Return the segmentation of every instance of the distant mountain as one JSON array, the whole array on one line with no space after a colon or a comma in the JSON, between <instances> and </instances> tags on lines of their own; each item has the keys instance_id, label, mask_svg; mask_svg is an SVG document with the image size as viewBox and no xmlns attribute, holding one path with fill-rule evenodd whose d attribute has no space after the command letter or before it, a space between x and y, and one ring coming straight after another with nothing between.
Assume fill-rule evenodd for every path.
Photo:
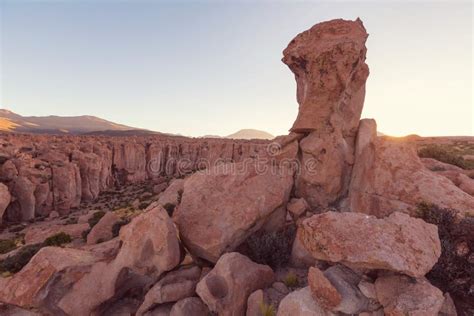
<instances>
[{"instance_id":1,"label":"distant mountain","mask_svg":"<svg viewBox=\"0 0 474 316\"><path fill-rule=\"evenodd\" d=\"M105 131L108 133L121 131L122 132L133 133L139 131L143 133L148 131L120 124L115 123L96 117L87 115L66 117L56 116L46 116L42 117L32 116L22 116L5 109L0 109L0 131L8 132L31 133L62 134L80 134Z\"/></svg>"},{"instance_id":2,"label":"distant mountain","mask_svg":"<svg viewBox=\"0 0 474 316\"><path fill-rule=\"evenodd\" d=\"M224 138L239 139L267 139L269 140L274 138L274 136L267 132L259 130L251 129L242 129L237 132L227 136Z\"/></svg>"}]
</instances>

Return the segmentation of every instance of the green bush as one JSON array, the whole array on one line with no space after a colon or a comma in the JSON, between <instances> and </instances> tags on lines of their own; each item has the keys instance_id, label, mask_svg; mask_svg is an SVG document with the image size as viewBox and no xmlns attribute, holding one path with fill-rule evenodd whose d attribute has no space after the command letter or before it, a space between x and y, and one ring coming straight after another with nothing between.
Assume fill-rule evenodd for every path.
<instances>
[{"instance_id":1,"label":"green bush","mask_svg":"<svg viewBox=\"0 0 474 316\"><path fill-rule=\"evenodd\" d=\"M297 275L293 272L289 272L286 276L284 280L285 285L289 288L293 288L297 287L299 283Z\"/></svg>"},{"instance_id":2,"label":"green bush","mask_svg":"<svg viewBox=\"0 0 474 316\"><path fill-rule=\"evenodd\" d=\"M262 301L259 305L260 312L262 316L274 316L276 315L276 311L275 307L271 304L266 304L266 303Z\"/></svg>"},{"instance_id":3,"label":"green bush","mask_svg":"<svg viewBox=\"0 0 474 316\"><path fill-rule=\"evenodd\" d=\"M427 222L432 224L437 225L442 251L440 258L426 277L437 287L445 292L449 292L455 301L459 308L463 309L466 315L470 315L474 314L474 281L474 265L468 260L474 256L474 217L465 217L459 221L456 215L456 211L441 208L435 205L421 202L418 206L418 216ZM457 246L462 243L466 243L470 253L460 255L457 251Z\"/></svg>"},{"instance_id":4,"label":"green bush","mask_svg":"<svg viewBox=\"0 0 474 316\"><path fill-rule=\"evenodd\" d=\"M21 270L30 260L43 246L43 244L35 244L33 245L29 245L25 246L18 250L18 252L11 256L1 261L0 262L0 272L6 272L15 273Z\"/></svg>"},{"instance_id":5,"label":"green bush","mask_svg":"<svg viewBox=\"0 0 474 316\"><path fill-rule=\"evenodd\" d=\"M47 238L44 242L44 246L55 246L59 247L63 245L71 242L72 240L71 236L63 232L61 232Z\"/></svg>"},{"instance_id":6,"label":"green bush","mask_svg":"<svg viewBox=\"0 0 474 316\"><path fill-rule=\"evenodd\" d=\"M430 158L435 159L442 162L457 166L466 170L468 167L463 157L452 152L447 149L442 147L438 145L428 145L423 147L418 150L418 156L422 158Z\"/></svg>"},{"instance_id":7,"label":"green bush","mask_svg":"<svg viewBox=\"0 0 474 316\"><path fill-rule=\"evenodd\" d=\"M255 262L268 265L273 268L281 267L286 265L290 259L292 246L296 233L296 227L293 225L289 225L275 232L269 232L259 231L249 237L241 247L241 252Z\"/></svg>"},{"instance_id":8,"label":"green bush","mask_svg":"<svg viewBox=\"0 0 474 316\"><path fill-rule=\"evenodd\" d=\"M15 249L16 249L16 244L14 240L0 240L0 254L4 254L9 252Z\"/></svg>"},{"instance_id":9,"label":"green bush","mask_svg":"<svg viewBox=\"0 0 474 316\"><path fill-rule=\"evenodd\" d=\"M93 228L100 220L105 214L105 212L103 211L98 211L93 214L93 215L88 221L90 228Z\"/></svg>"}]
</instances>

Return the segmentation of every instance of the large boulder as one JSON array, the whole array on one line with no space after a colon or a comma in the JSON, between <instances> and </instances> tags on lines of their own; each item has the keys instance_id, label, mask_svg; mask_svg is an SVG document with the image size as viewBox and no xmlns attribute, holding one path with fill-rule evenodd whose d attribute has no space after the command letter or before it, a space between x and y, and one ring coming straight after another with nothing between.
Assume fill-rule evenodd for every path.
<instances>
[{"instance_id":1,"label":"large boulder","mask_svg":"<svg viewBox=\"0 0 474 316\"><path fill-rule=\"evenodd\" d=\"M256 290L264 288L271 285L275 277L271 268L265 265L261 265L253 262L246 257L238 253L227 253L222 256L211 271L197 284L197 293L206 304L212 312L217 313L222 316L241 315L245 314L247 300L250 294Z\"/></svg>"},{"instance_id":2,"label":"large boulder","mask_svg":"<svg viewBox=\"0 0 474 316\"><path fill-rule=\"evenodd\" d=\"M89 272L91 267L98 259L91 252L69 248L45 247L40 250L21 271L11 277L6 279L0 288L0 301L6 303L16 305L25 308L37 308L45 312L59 312L55 306L58 299L64 293L64 289L71 286Z\"/></svg>"},{"instance_id":3,"label":"large boulder","mask_svg":"<svg viewBox=\"0 0 474 316\"><path fill-rule=\"evenodd\" d=\"M379 277L375 282L376 294L379 301L383 306L385 315L391 316L404 315L438 315L442 307L445 300L442 291L431 285L427 280L423 278L416 280L406 276L397 275Z\"/></svg>"},{"instance_id":4,"label":"large boulder","mask_svg":"<svg viewBox=\"0 0 474 316\"><path fill-rule=\"evenodd\" d=\"M0 225L2 222L3 215L5 211L11 200L11 196L7 186L2 183L0 183Z\"/></svg>"},{"instance_id":5,"label":"large boulder","mask_svg":"<svg viewBox=\"0 0 474 316\"><path fill-rule=\"evenodd\" d=\"M244 241L249 236L260 229L268 222L280 217L284 224L287 203L293 184L293 169L267 165L261 166L251 163L237 163L220 165L211 169L196 173L187 179L184 186L184 191L181 202L173 217L179 229L180 235L183 242L192 254L215 263L224 252L232 251Z\"/></svg>"},{"instance_id":6,"label":"large boulder","mask_svg":"<svg viewBox=\"0 0 474 316\"><path fill-rule=\"evenodd\" d=\"M367 140L361 141L368 135L376 135L376 124L360 125L356 150L355 164L352 173L348 199L344 207L355 212L361 212L379 217L384 217L395 211L401 211L413 215L417 215L417 205L422 202L434 204L440 207L454 209L463 212L474 209L474 197L463 191L447 178L433 172L424 166L417 154L415 148L403 141L384 137L371 137Z\"/></svg>"},{"instance_id":7,"label":"large boulder","mask_svg":"<svg viewBox=\"0 0 474 316\"><path fill-rule=\"evenodd\" d=\"M349 213L327 212L304 220L300 229L299 236L305 247L316 259L346 264L352 267L389 270L399 272L416 277L424 276L433 266L437 261L441 253L441 247L437 227L399 212L394 213L387 218L381 219L361 213Z\"/></svg>"},{"instance_id":8,"label":"large boulder","mask_svg":"<svg viewBox=\"0 0 474 316\"><path fill-rule=\"evenodd\" d=\"M136 217L127 225L120 230L120 238L122 245L115 259L99 262L92 266L91 271L75 283L71 288L59 301L58 307L67 314L82 316L89 315L93 312L98 312L109 303L119 299L126 291L134 288L141 289L145 288L163 273L176 267L181 262L181 251L175 227L163 207L156 207Z\"/></svg>"}]
</instances>

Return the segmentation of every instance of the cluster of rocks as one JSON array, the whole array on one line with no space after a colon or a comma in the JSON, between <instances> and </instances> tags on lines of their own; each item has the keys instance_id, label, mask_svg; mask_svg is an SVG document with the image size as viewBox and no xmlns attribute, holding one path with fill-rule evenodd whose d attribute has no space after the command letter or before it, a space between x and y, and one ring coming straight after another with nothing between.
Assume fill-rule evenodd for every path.
<instances>
[{"instance_id":1,"label":"cluster of rocks","mask_svg":"<svg viewBox=\"0 0 474 316\"><path fill-rule=\"evenodd\" d=\"M451 297L431 284L425 276L438 261L442 250L437 227L416 217L417 203L432 203L455 210L460 219L474 207L474 198L445 177L427 169L412 149L392 139L377 137L375 120L360 120L369 68L365 63L367 33L361 21L334 20L315 25L292 40L284 52L283 60L295 74L300 111L289 135L276 138L277 152L259 151L257 145L249 143L246 151L240 151L238 157L272 157L266 169L255 162L242 162L232 154L233 162L208 168L205 172L199 171L171 185L160 195L160 199L121 228L118 238L109 233L117 219L113 214L104 216L89 234L88 244L65 248L43 247L20 272L0 280L0 308L11 313L21 310L25 315L170 315L297 315L457 315ZM296 236L291 239L287 266L270 265L250 258L243 245L256 236L275 236L287 226L296 227ZM147 179L140 164L147 161L137 157L137 143L122 144L113 152L111 172L124 175L127 182ZM282 276L289 268L297 270L299 274ZM72 164L77 153L73 151L67 164ZM281 163L289 160L299 161L299 165ZM272 244L267 238L263 245ZM124 151L128 145L135 149ZM171 210L162 207L171 204Z\"/></svg>"},{"instance_id":2,"label":"cluster of rocks","mask_svg":"<svg viewBox=\"0 0 474 316\"><path fill-rule=\"evenodd\" d=\"M80 206L82 202L94 201L100 193L117 186L150 181L157 181L165 177L180 177L196 170L205 168L220 161L234 162L253 158L266 147L265 141L242 141L219 139L192 139L181 137L162 136L112 137L21 135L3 134L0 141L0 223L4 220L10 222L27 221L35 218L48 216L53 210L63 215Z\"/></svg>"}]
</instances>

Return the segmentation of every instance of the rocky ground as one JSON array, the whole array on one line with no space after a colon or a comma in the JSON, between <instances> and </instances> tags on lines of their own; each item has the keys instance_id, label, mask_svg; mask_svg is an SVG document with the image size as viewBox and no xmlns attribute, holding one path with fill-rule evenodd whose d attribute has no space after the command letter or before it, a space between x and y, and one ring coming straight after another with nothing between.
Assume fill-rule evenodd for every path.
<instances>
[{"instance_id":1,"label":"rocky ground","mask_svg":"<svg viewBox=\"0 0 474 316\"><path fill-rule=\"evenodd\" d=\"M0 234L0 315L244 315L253 316L342 315L474 315L474 181L470 162L471 139L464 143L428 142L415 137L401 139L377 136L376 121L368 119L360 120L369 70L365 62L367 33L361 21L334 20L318 24L295 37L284 51L283 61L296 76L299 113L289 135L279 136L271 142L149 137L66 137L19 135L2 135L0 154L0 214L3 221Z\"/></svg>"}]
</instances>

